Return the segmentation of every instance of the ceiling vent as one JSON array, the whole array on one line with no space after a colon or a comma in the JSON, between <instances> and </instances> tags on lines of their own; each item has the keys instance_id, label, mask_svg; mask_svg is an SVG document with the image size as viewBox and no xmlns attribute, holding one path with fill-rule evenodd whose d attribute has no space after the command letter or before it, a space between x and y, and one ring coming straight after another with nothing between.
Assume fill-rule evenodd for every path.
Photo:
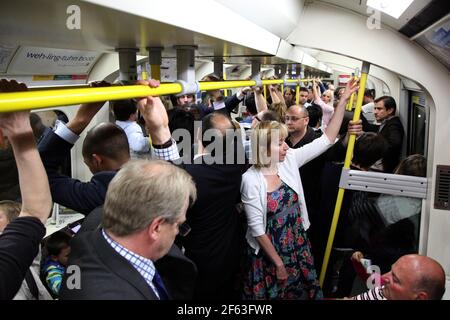
<instances>
[{"instance_id":1,"label":"ceiling vent","mask_svg":"<svg viewBox=\"0 0 450 320\"><path fill-rule=\"evenodd\" d=\"M436 189L435 194L435 199L434 208L444 210L450 210L450 166L438 165L437 168Z\"/></svg>"}]
</instances>

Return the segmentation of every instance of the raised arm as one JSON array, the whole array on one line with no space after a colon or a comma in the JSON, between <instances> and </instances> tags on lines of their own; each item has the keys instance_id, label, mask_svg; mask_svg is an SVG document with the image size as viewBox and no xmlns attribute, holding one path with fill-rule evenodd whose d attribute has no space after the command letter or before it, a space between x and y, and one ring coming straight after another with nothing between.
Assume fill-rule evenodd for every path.
<instances>
[{"instance_id":1,"label":"raised arm","mask_svg":"<svg viewBox=\"0 0 450 320\"><path fill-rule=\"evenodd\" d=\"M258 113L268 110L267 102L262 93L262 91L260 87L254 87L255 102L257 110L257 114Z\"/></svg>"},{"instance_id":2,"label":"raised arm","mask_svg":"<svg viewBox=\"0 0 450 320\"><path fill-rule=\"evenodd\" d=\"M321 100L320 93L318 87L317 80L313 79L312 87L314 98L314 102L317 103L317 101Z\"/></svg>"},{"instance_id":3,"label":"raised arm","mask_svg":"<svg viewBox=\"0 0 450 320\"><path fill-rule=\"evenodd\" d=\"M0 237L0 300L12 299L19 289L27 271L38 252L40 242L45 234L45 223L51 210L52 204L48 182L45 171L37 150L34 135L30 124L28 111L0 114L0 145L3 145L3 137L7 137L12 147L16 160L22 199L22 208L19 217L9 224ZM26 86L13 81L0 80L0 92L10 92L26 90Z\"/></svg>"},{"instance_id":4,"label":"raised arm","mask_svg":"<svg viewBox=\"0 0 450 320\"><path fill-rule=\"evenodd\" d=\"M74 118L67 123L67 128L71 130L75 135L80 135L89 124L102 107L105 102L96 102L98 103L82 104L78 110ZM110 86L110 84L106 82L102 81L103 82L94 82L89 85L92 87L101 87Z\"/></svg>"},{"instance_id":5,"label":"raised arm","mask_svg":"<svg viewBox=\"0 0 450 320\"><path fill-rule=\"evenodd\" d=\"M167 112L160 98L158 97L147 96L139 99L138 102L138 107L146 123L146 129L152 140L152 144L154 148L155 156L158 158L166 160L175 160L179 159L179 153L176 145L171 137ZM159 86L159 81L155 80L148 81L138 81L138 84L147 85L154 88Z\"/></svg>"},{"instance_id":6,"label":"raised arm","mask_svg":"<svg viewBox=\"0 0 450 320\"><path fill-rule=\"evenodd\" d=\"M49 186L45 170L38 152L35 140L29 119L29 111L16 112L0 114L0 126L1 136L6 136L11 144L16 161L22 198L22 210L20 216L30 216L38 218L44 225L51 210L52 204ZM27 88L22 84L20 86L16 81L11 81L9 85L10 91L19 91Z\"/></svg>"},{"instance_id":7,"label":"raised arm","mask_svg":"<svg viewBox=\"0 0 450 320\"><path fill-rule=\"evenodd\" d=\"M347 83L345 90L342 96L326 129L325 128L325 133L328 138L330 142L334 142L339 132L342 122L345 111L345 107L352 93L357 91L359 87L358 86L358 81L353 79Z\"/></svg>"}]
</instances>

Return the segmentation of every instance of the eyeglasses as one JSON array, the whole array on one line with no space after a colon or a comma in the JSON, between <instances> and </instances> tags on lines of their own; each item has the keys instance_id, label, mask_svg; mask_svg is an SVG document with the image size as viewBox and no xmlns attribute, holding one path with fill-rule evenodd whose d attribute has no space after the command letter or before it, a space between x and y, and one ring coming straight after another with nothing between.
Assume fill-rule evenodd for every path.
<instances>
[{"instance_id":1,"label":"eyeglasses","mask_svg":"<svg viewBox=\"0 0 450 320\"><path fill-rule=\"evenodd\" d=\"M302 117L290 116L285 116L285 121L292 121L294 122L299 120L300 119L306 118L306 116Z\"/></svg>"},{"instance_id":2,"label":"eyeglasses","mask_svg":"<svg viewBox=\"0 0 450 320\"><path fill-rule=\"evenodd\" d=\"M188 222L183 222L185 223L178 224L179 235L183 237L190 233L191 229L191 227L186 223Z\"/></svg>"}]
</instances>

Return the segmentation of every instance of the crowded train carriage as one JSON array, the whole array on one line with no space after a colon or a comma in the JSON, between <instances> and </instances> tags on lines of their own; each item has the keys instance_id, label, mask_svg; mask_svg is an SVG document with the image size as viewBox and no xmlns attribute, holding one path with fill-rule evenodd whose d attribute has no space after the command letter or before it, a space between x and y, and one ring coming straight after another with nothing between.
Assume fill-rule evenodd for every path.
<instances>
[{"instance_id":1,"label":"crowded train carriage","mask_svg":"<svg viewBox=\"0 0 450 320\"><path fill-rule=\"evenodd\" d=\"M434 0L329 0L229 1L136 0L18 1L2 2L0 27L0 299L37 300L168 300L216 301L349 299L360 300L437 300L450 298L450 255L448 250L450 219L450 153L447 147L450 92L450 9L448 1Z\"/></svg>"}]
</instances>

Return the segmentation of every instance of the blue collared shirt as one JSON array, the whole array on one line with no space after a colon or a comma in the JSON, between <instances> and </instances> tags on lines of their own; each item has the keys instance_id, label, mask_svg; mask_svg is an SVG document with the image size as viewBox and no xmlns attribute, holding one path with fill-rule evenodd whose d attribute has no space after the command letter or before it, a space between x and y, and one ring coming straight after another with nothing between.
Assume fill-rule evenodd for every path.
<instances>
[{"instance_id":1,"label":"blue collared shirt","mask_svg":"<svg viewBox=\"0 0 450 320\"><path fill-rule=\"evenodd\" d=\"M130 251L109 237L102 228L102 234L105 239L108 243L114 250L128 261L139 273L145 280L151 288L158 298L160 298L158 292L153 283L153 278L155 274L155 267L153 263L150 259L145 258Z\"/></svg>"}]
</instances>

